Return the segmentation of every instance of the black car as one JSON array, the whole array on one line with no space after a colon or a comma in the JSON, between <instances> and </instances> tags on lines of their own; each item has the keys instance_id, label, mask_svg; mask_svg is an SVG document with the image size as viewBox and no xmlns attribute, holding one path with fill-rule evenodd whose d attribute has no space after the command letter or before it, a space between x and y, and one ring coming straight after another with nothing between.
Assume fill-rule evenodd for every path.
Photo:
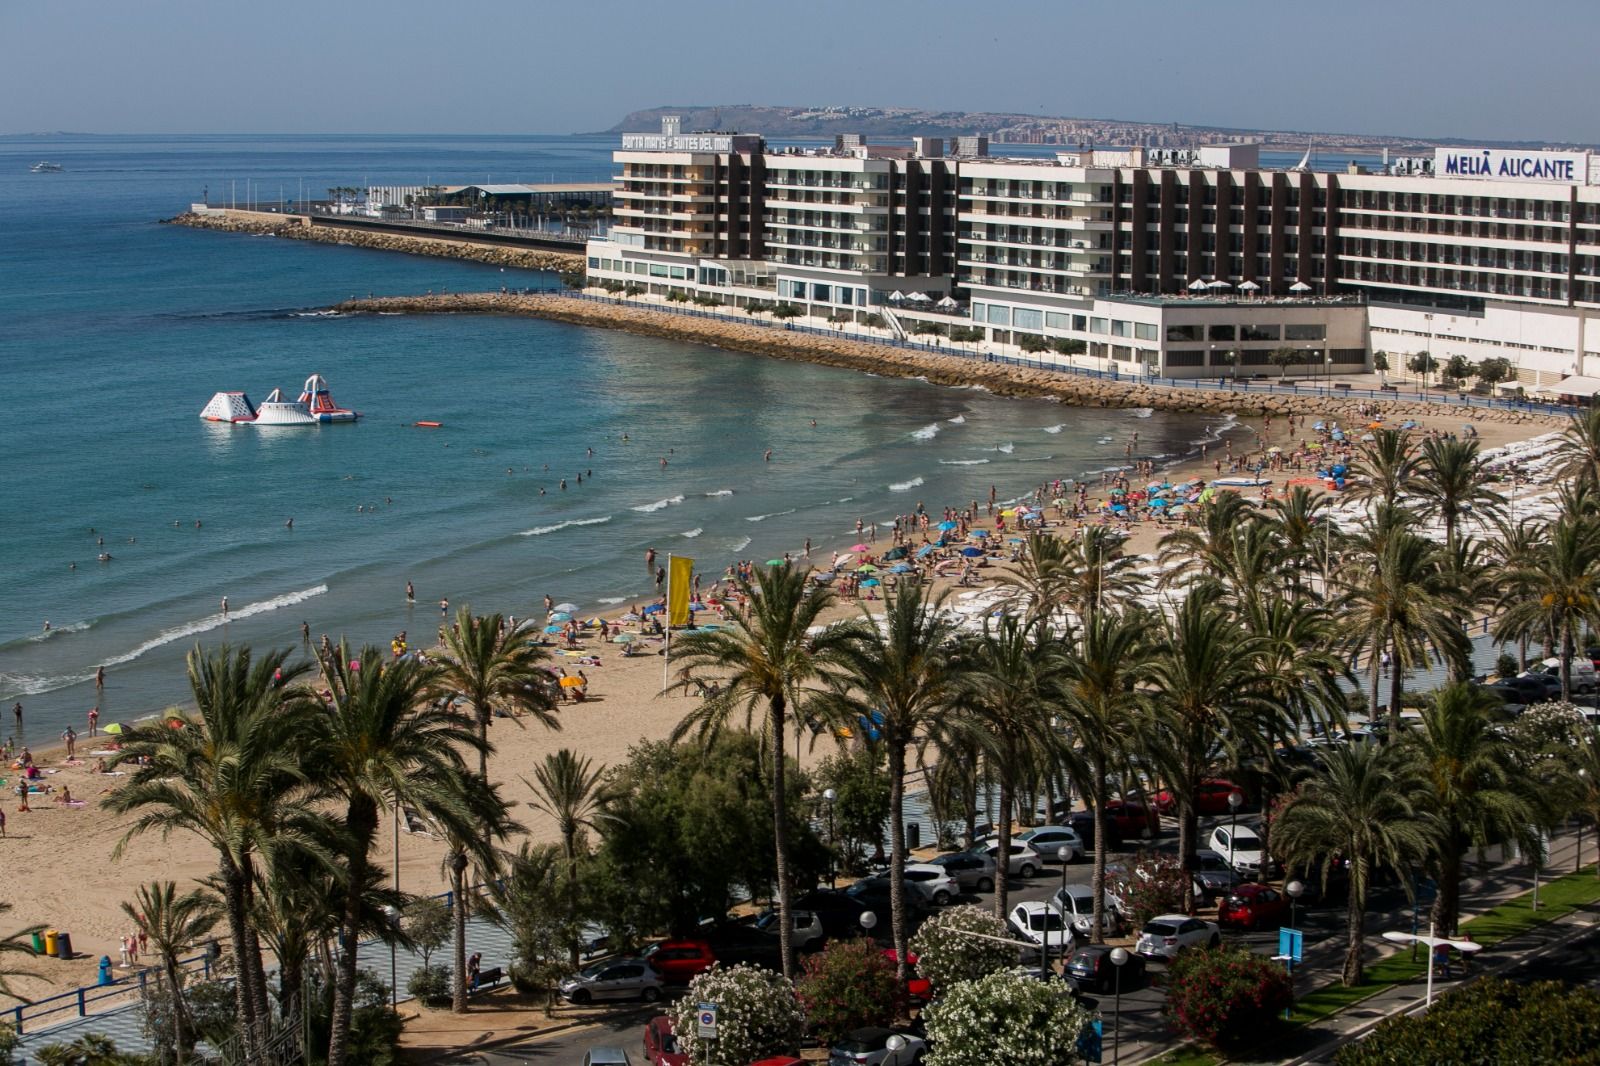
<instances>
[{"instance_id":1,"label":"black car","mask_svg":"<svg viewBox=\"0 0 1600 1066\"><path fill-rule=\"evenodd\" d=\"M864 911L872 911L877 916L877 924L885 930L889 929L890 909L885 892L883 906L867 905L843 890L831 889L816 889L803 894L792 902L791 909L812 911L818 916L828 937L857 937L864 932L860 919Z\"/></svg>"},{"instance_id":2,"label":"black car","mask_svg":"<svg viewBox=\"0 0 1600 1066\"><path fill-rule=\"evenodd\" d=\"M1495 695L1507 704L1527 705L1551 701L1560 699L1560 678L1534 674L1533 676L1505 678L1494 684L1482 686L1483 690Z\"/></svg>"},{"instance_id":3,"label":"black car","mask_svg":"<svg viewBox=\"0 0 1600 1066\"><path fill-rule=\"evenodd\" d=\"M1212 849L1202 849L1196 852L1196 862L1193 880L1201 895L1209 900L1227 896L1243 880L1229 864L1224 856Z\"/></svg>"},{"instance_id":4,"label":"black car","mask_svg":"<svg viewBox=\"0 0 1600 1066\"><path fill-rule=\"evenodd\" d=\"M1084 945L1074 951L1066 966L1066 975L1078 988L1101 993L1112 993L1119 987L1117 971L1118 967L1111 960L1112 947L1107 945ZM1129 951L1121 969L1120 990L1126 992L1142 987L1145 980L1145 960Z\"/></svg>"},{"instance_id":5,"label":"black car","mask_svg":"<svg viewBox=\"0 0 1600 1066\"><path fill-rule=\"evenodd\" d=\"M1077 832L1086 847L1092 849L1096 848L1095 837L1095 821L1092 811L1074 811L1066 816L1067 820L1063 824ZM1120 851L1123 847L1123 839L1121 831L1115 820L1107 818L1107 850Z\"/></svg>"},{"instance_id":6,"label":"black car","mask_svg":"<svg viewBox=\"0 0 1600 1066\"><path fill-rule=\"evenodd\" d=\"M856 903L858 917L861 912L870 910L879 915L881 925L892 912L889 880L885 878L873 877L858 882L845 890L845 894ZM931 913L932 907L915 887L907 884L903 895L907 914L913 918ZM889 927L884 923L885 932Z\"/></svg>"}]
</instances>

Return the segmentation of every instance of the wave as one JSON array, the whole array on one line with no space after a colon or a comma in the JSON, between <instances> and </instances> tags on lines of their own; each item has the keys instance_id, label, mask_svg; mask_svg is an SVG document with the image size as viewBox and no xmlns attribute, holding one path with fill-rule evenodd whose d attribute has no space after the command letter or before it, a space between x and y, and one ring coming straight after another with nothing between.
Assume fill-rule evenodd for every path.
<instances>
[{"instance_id":1,"label":"wave","mask_svg":"<svg viewBox=\"0 0 1600 1066\"><path fill-rule=\"evenodd\" d=\"M772 517L776 517L795 513L795 509L790 509L782 511L752 516L746 516L745 520L749 522L760 522Z\"/></svg>"},{"instance_id":2,"label":"wave","mask_svg":"<svg viewBox=\"0 0 1600 1066\"><path fill-rule=\"evenodd\" d=\"M950 424L964 424L966 421L966 415L959 415L947 420Z\"/></svg>"},{"instance_id":3,"label":"wave","mask_svg":"<svg viewBox=\"0 0 1600 1066\"><path fill-rule=\"evenodd\" d=\"M605 605L612 606L626 602L626 597L607 597L605 598L598 598L596 602Z\"/></svg>"},{"instance_id":4,"label":"wave","mask_svg":"<svg viewBox=\"0 0 1600 1066\"><path fill-rule=\"evenodd\" d=\"M966 466L987 464L992 461L988 459L967 459L965 460L939 460L940 465Z\"/></svg>"},{"instance_id":5,"label":"wave","mask_svg":"<svg viewBox=\"0 0 1600 1066\"><path fill-rule=\"evenodd\" d=\"M1010 454L1014 451L1015 443L1007 443L996 446L994 450L1003 454Z\"/></svg>"},{"instance_id":6,"label":"wave","mask_svg":"<svg viewBox=\"0 0 1600 1066\"><path fill-rule=\"evenodd\" d=\"M1059 434L1065 427L1066 423L1063 423L1043 428L1043 432L1050 434Z\"/></svg>"},{"instance_id":7,"label":"wave","mask_svg":"<svg viewBox=\"0 0 1600 1066\"><path fill-rule=\"evenodd\" d=\"M1153 408L1144 407L1132 409L1129 413L1134 417L1141 418L1149 418L1153 416L1154 412Z\"/></svg>"},{"instance_id":8,"label":"wave","mask_svg":"<svg viewBox=\"0 0 1600 1066\"><path fill-rule=\"evenodd\" d=\"M888 489L893 492L901 492L909 490L924 484L924 479L919 476L908 481L899 483L895 483L888 485Z\"/></svg>"},{"instance_id":9,"label":"wave","mask_svg":"<svg viewBox=\"0 0 1600 1066\"><path fill-rule=\"evenodd\" d=\"M730 549L735 552L741 551L748 547L752 541L751 537L747 536L742 538Z\"/></svg>"},{"instance_id":10,"label":"wave","mask_svg":"<svg viewBox=\"0 0 1600 1066\"><path fill-rule=\"evenodd\" d=\"M734 490L728 489L723 489L721 490L703 493L707 497L721 497L734 495Z\"/></svg>"},{"instance_id":11,"label":"wave","mask_svg":"<svg viewBox=\"0 0 1600 1066\"><path fill-rule=\"evenodd\" d=\"M1045 456L1019 458L1014 461L1018 462L1031 462L1048 461L1054 458L1052 455L1043 455Z\"/></svg>"},{"instance_id":12,"label":"wave","mask_svg":"<svg viewBox=\"0 0 1600 1066\"><path fill-rule=\"evenodd\" d=\"M703 527L698 527L684 532L680 535L685 538L695 538L700 536L704 531Z\"/></svg>"},{"instance_id":13,"label":"wave","mask_svg":"<svg viewBox=\"0 0 1600 1066\"><path fill-rule=\"evenodd\" d=\"M59 634L73 633L85 631L93 625L93 621L83 621L59 626L55 626L25 638L25 642L36 643L49 639Z\"/></svg>"},{"instance_id":14,"label":"wave","mask_svg":"<svg viewBox=\"0 0 1600 1066\"><path fill-rule=\"evenodd\" d=\"M52 676L38 677L0 672L0 699L14 699L18 697L35 696L80 683L85 683L93 679L94 674Z\"/></svg>"},{"instance_id":15,"label":"wave","mask_svg":"<svg viewBox=\"0 0 1600 1066\"><path fill-rule=\"evenodd\" d=\"M853 501L854 497L847 496L836 501L835 502L839 504L847 503Z\"/></svg>"},{"instance_id":16,"label":"wave","mask_svg":"<svg viewBox=\"0 0 1600 1066\"><path fill-rule=\"evenodd\" d=\"M219 613L163 631L155 637L142 643L129 652L105 660L99 665L108 667L128 663L157 648L181 639L218 628L230 622L294 605L327 592L327 584L320 584L311 588L252 603L226 614Z\"/></svg>"},{"instance_id":17,"label":"wave","mask_svg":"<svg viewBox=\"0 0 1600 1066\"><path fill-rule=\"evenodd\" d=\"M559 531L571 527L593 525L609 522L613 516L609 515L597 518L569 520L555 525L539 527L519 532L518 536L539 536Z\"/></svg>"},{"instance_id":18,"label":"wave","mask_svg":"<svg viewBox=\"0 0 1600 1066\"><path fill-rule=\"evenodd\" d=\"M666 498L644 505L635 506L630 509L636 512L650 513L664 509L669 506L682 503L685 498L682 494Z\"/></svg>"},{"instance_id":19,"label":"wave","mask_svg":"<svg viewBox=\"0 0 1600 1066\"><path fill-rule=\"evenodd\" d=\"M941 428L938 423L931 423L918 430L914 431L911 435L912 439L921 440L931 440L937 435Z\"/></svg>"},{"instance_id":20,"label":"wave","mask_svg":"<svg viewBox=\"0 0 1600 1066\"><path fill-rule=\"evenodd\" d=\"M1101 444L1110 444L1114 442L1114 438L1108 435L1106 436L1102 436L1097 439L1096 443Z\"/></svg>"}]
</instances>

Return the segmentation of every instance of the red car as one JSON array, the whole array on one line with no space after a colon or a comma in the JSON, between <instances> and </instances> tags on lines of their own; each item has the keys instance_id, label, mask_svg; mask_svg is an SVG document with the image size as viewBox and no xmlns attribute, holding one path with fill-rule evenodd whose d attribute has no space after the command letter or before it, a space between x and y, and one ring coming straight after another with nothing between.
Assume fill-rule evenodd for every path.
<instances>
[{"instance_id":1,"label":"red car","mask_svg":"<svg viewBox=\"0 0 1600 1066\"><path fill-rule=\"evenodd\" d=\"M808 1066L803 1060L789 1056L778 1056L760 1060L751 1064L751 1066Z\"/></svg>"},{"instance_id":2,"label":"red car","mask_svg":"<svg viewBox=\"0 0 1600 1066\"><path fill-rule=\"evenodd\" d=\"M653 945L643 953L643 957L661 976L663 983L685 985L694 977L710 969L715 962L715 956L709 944L700 940L666 940Z\"/></svg>"},{"instance_id":3,"label":"red car","mask_svg":"<svg viewBox=\"0 0 1600 1066\"><path fill-rule=\"evenodd\" d=\"M907 953L907 962L910 969L906 984L906 991L909 997L917 1002L924 1003L930 1002L932 998L931 986L928 980L917 975L914 969L918 961L918 957L913 953ZM883 955L893 964L898 964L898 952L893 947L883 950Z\"/></svg>"},{"instance_id":4,"label":"red car","mask_svg":"<svg viewBox=\"0 0 1600 1066\"><path fill-rule=\"evenodd\" d=\"M1220 926L1250 930L1282 925L1289 912L1289 899L1277 890L1259 883L1242 883L1235 886L1227 897L1219 903L1217 920Z\"/></svg>"},{"instance_id":5,"label":"red car","mask_svg":"<svg viewBox=\"0 0 1600 1066\"><path fill-rule=\"evenodd\" d=\"M1195 812L1201 816L1229 814L1231 809L1227 798L1237 791L1248 801L1248 795L1238 784L1222 779L1207 779L1202 781L1194 801ZM1177 811L1177 797L1169 790L1164 789L1154 796L1155 807L1163 814L1170 816Z\"/></svg>"},{"instance_id":6,"label":"red car","mask_svg":"<svg viewBox=\"0 0 1600 1066\"><path fill-rule=\"evenodd\" d=\"M1137 801L1112 799L1105 804L1108 818L1116 827L1119 834L1126 839L1151 839L1160 834L1160 817L1156 810Z\"/></svg>"},{"instance_id":7,"label":"red car","mask_svg":"<svg viewBox=\"0 0 1600 1066\"><path fill-rule=\"evenodd\" d=\"M647 1066L688 1066L689 1060L688 1054L680 1050L675 1037L671 1017L664 1015L660 1015L650 1020L646 1027L643 1038L644 1059Z\"/></svg>"}]
</instances>

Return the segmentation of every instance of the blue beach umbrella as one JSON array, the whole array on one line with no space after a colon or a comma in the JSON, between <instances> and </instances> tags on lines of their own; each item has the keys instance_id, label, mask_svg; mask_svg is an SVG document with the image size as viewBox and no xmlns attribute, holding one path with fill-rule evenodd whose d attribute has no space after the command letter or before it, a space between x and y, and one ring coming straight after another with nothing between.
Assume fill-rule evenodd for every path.
<instances>
[{"instance_id":1,"label":"blue beach umbrella","mask_svg":"<svg viewBox=\"0 0 1600 1066\"><path fill-rule=\"evenodd\" d=\"M880 583L877 579L871 578L862 580L860 584L864 587L877 587Z\"/></svg>"},{"instance_id":2,"label":"blue beach umbrella","mask_svg":"<svg viewBox=\"0 0 1600 1066\"><path fill-rule=\"evenodd\" d=\"M985 553L983 549L976 547L968 547L961 550L961 554L966 557L982 557Z\"/></svg>"},{"instance_id":3,"label":"blue beach umbrella","mask_svg":"<svg viewBox=\"0 0 1600 1066\"><path fill-rule=\"evenodd\" d=\"M657 604L653 603L645 607L642 613L645 615L664 612L666 608L661 604Z\"/></svg>"},{"instance_id":4,"label":"blue beach umbrella","mask_svg":"<svg viewBox=\"0 0 1600 1066\"><path fill-rule=\"evenodd\" d=\"M906 564L902 563L898 563L890 568L890 572L895 574L910 572L913 568Z\"/></svg>"},{"instance_id":5,"label":"blue beach umbrella","mask_svg":"<svg viewBox=\"0 0 1600 1066\"><path fill-rule=\"evenodd\" d=\"M547 634L558 634L564 631L562 626L556 625L549 625L542 630Z\"/></svg>"},{"instance_id":6,"label":"blue beach umbrella","mask_svg":"<svg viewBox=\"0 0 1600 1066\"><path fill-rule=\"evenodd\" d=\"M558 611L551 614L550 619L555 622L564 622L571 621L572 615L564 611Z\"/></svg>"},{"instance_id":7,"label":"blue beach umbrella","mask_svg":"<svg viewBox=\"0 0 1600 1066\"><path fill-rule=\"evenodd\" d=\"M945 521L940 523L937 528L943 531L950 531L956 529L958 525L955 521Z\"/></svg>"},{"instance_id":8,"label":"blue beach umbrella","mask_svg":"<svg viewBox=\"0 0 1600 1066\"><path fill-rule=\"evenodd\" d=\"M930 545L925 545L916 552L918 558L928 555L934 550L934 546Z\"/></svg>"}]
</instances>

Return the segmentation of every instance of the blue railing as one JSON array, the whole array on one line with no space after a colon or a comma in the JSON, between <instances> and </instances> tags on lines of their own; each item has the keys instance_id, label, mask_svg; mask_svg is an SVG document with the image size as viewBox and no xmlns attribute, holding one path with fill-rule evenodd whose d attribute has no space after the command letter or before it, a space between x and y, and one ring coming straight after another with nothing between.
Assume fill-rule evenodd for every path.
<instances>
[{"instance_id":1,"label":"blue railing","mask_svg":"<svg viewBox=\"0 0 1600 1066\"><path fill-rule=\"evenodd\" d=\"M1357 398L1392 401L1411 400L1450 407L1508 410L1540 414L1569 415L1578 409L1570 405L1458 393L1431 393L1419 387L1402 391L1397 387L1370 389L1327 384L1262 381L1245 378L1172 378L1079 366L1034 358L959 348L957 342L934 344L847 332L669 303L638 304L625 297L570 291L566 295L598 303L642 307L649 310L779 330L804 333L1023 368L1068 376L1175 389L1341 399Z\"/></svg>"},{"instance_id":2,"label":"blue railing","mask_svg":"<svg viewBox=\"0 0 1600 1066\"><path fill-rule=\"evenodd\" d=\"M136 972L116 978L109 984L78 987L67 992L5 1009L0 1015L0 1022L8 1023L18 1035L25 1033L25 1025L37 1028L36 1022L54 1015L70 1012L77 1017L86 1017L90 1004L142 991L150 980L164 980L165 974L157 967L146 967ZM178 962L181 971L199 971L203 980L211 977L211 957L203 953Z\"/></svg>"}]
</instances>

